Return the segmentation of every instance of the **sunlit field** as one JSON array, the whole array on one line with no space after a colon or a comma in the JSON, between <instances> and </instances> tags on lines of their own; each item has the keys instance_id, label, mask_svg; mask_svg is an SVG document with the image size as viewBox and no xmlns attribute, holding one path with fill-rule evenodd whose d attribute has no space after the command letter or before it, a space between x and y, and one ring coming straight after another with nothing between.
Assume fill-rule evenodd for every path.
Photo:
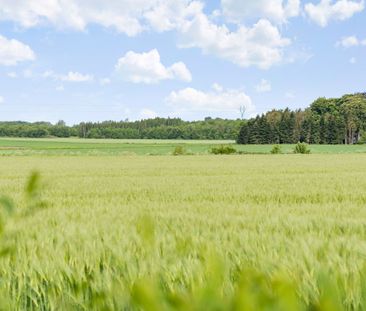
<instances>
[{"instance_id":1,"label":"sunlit field","mask_svg":"<svg viewBox=\"0 0 366 311\"><path fill-rule=\"evenodd\" d=\"M0 311L366 311L366 0L4 0L0 0Z\"/></svg>"},{"instance_id":2,"label":"sunlit field","mask_svg":"<svg viewBox=\"0 0 366 311\"><path fill-rule=\"evenodd\" d=\"M54 139L4 138L0 138L0 155L39 155L54 156L67 155L67 156L88 155L171 155L177 146L182 146L187 154L204 155L209 153L212 147L220 145L232 145L239 152L253 154L269 154L273 145L236 145L234 141L210 140L140 140L84 139L71 138L61 139L60 138ZM366 144L362 145L314 145L310 146L311 152L316 154L341 153L366 153ZM280 150L284 153L293 153L294 145L282 145Z\"/></svg>"},{"instance_id":3,"label":"sunlit field","mask_svg":"<svg viewBox=\"0 0 366 311\"><path fill-rule=\"evenodd\" d=\"M304 310L361 310L366 308L365 260L366 256L366 154L248 155L215 156L211 155L188 156L105 156L41 156L36 152L36 156L5 156L0 158L0 193L12 198L17 209L16 215L8 219L2 244L11 248L0 260L1 302L4 310ZM25 186L32 171L39 171L41 183L26 190ZM40 140L37 144L55 144ZM68 146L75 142L59 142ZM166 148L168 154L172 149L171 145ZM29 205L35 207L28 214Z\"/></svg>"}]
</instances>

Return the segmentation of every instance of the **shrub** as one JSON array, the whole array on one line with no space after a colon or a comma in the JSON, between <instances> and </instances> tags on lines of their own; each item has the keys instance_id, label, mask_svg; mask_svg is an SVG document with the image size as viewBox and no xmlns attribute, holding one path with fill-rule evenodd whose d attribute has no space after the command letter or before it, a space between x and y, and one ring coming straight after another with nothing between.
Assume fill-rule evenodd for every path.
<instances>
[{"instance_id":1,"label":"shrub","mask_svg":"<svg viewBox=\"0 0 366 311\"><path fill-rule=\"evenodd\" d=\"M180 146L176 146L173 152L174 157L175 156L182 155L186 154L186 151L184 147Z\"/></svg>"},{"instance_id":2,"label":"shrub","mask_svg":"<svg viewBox=\"0 0 366 311\"><path fill-rule=\"evenodd\" d=\"M237 152L237 150L233 147L229 145L223 146L225 145L222 145L218 147L212 147L210 151L210 153L217 155L222 154L233 154Z\"/></svg>"},{"instance_id":3,"label":"shrub","mask_svg":"<svg viewBox=\"0 0 366 311\"><path fill-rule=\"evenodd\" d=\"M277 144L273 146L271 152L271 154L280 154L282 153L281 146Z\"/></svg>"},{"instance_id":4,"label":"shrub","mask_svg":"<svg viewBox=\"0 0 366 311\"><path fill-rule=\"evenodd\" d=\"M298 142L295 147L294 149L294 153L297 154L310 154L310 152L311 152L306 143L302 143Z\"/></svg>"}]
</instances>

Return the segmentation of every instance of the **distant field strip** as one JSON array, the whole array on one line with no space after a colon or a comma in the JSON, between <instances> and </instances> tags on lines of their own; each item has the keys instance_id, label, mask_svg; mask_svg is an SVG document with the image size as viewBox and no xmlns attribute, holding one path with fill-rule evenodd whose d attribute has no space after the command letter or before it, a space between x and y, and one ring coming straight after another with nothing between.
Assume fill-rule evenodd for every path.
<instances>
[{"instance_id":1,"label":"distant field strip","mask_svg":"<svg viewBox=\"0 0 366 311\"><path fill-rule=\"evenodd\" d=\"M216 141L162 140L133 140L89 139L78 139L74 138L68 139L42 139L0 138L0 155L44 155L48 156L73 155L73 156L80 155L171 155L176 146L183 146L187 154L208 154L210 149L214 146L219 145L233 145L238 152L257 154L269 154L272 148L272 145L235 145L234 141ZM311 152L316 154L329 153L334 153L338 154L347 153L366 153L366 145L310 145ZM295 145L281 145L282 153L292 153Z\"/></svg>"}]
</instances>

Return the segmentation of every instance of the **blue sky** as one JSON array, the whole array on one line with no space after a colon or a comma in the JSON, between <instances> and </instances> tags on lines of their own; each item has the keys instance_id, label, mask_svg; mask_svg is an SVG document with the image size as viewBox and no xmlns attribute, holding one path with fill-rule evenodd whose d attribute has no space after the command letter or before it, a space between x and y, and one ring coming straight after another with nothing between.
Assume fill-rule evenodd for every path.
<instances>
[{"instance_id":1,"label":"blue sky","mask_svg":"<svg viewBox=\"0 0 366 311\"><path fill-rule=\"evenodd\" d=\"M259 0L255 1L237 0L218 0L212 1L184 0L22 0L16 1L0 0L0 120L55 121L62 119L71 124L82 121L131 120L160 116L180 117L184 119L201 119L206 116L232 118L240 117L239 106L245 106L247 117L276 108L304 108L319 96L336 97L348 93L366 91L366 8L363 0Z\"/></svg>"}]
</instances>

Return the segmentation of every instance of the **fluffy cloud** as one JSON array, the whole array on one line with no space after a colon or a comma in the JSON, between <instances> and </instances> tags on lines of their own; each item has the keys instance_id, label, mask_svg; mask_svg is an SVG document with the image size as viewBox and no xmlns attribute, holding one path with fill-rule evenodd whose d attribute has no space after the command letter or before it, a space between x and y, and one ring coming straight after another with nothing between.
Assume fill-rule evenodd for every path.
<instances>
[{"instance_id":1,"label":"fluffy cloud","mask_svg":"<svg viewBox=\"0 0 366 311\"><path fill-rule=\"evenodd\" d=\"M4 103L4 99L1 95L0 98L0 104Z\"/></svg>"},{"instance_id":2,"label":"fluffy cloud","mask_svg":"<svg viewBox=\"0 0 366 311\"><path fill-rule=\"evenodd\" d=\"M178 29L186 20L202 12L203 8L203 3L198 1L192 1L183 0L179 1L175 0L166 0L161 2L150 10L144 13L144 17L150 27L159 32L160 32Z\"/></svg>"},{"instance_id":3,"label":"fluffy cloud","mask_svg":"<svg viewBox=\"0 0 366 311\"><path fill-rule=\"evenodd\" d=\"M96 1L70 0L60 1L62 0L22 0L18 1L6 0L2 0L0 10L0 19L5 20L11 20L15 21L24 27L31 27L42 24L51 24L59 28L71 28L83 31L88 23L95 23L100 24L106 27L114 27L119 31L132 36L142 31L143 27L140 23L137 17L134 17L134 13L138 13L141 8L141 2L148 2L146 1L136 1L136 9L127 10L122 8L132 8L135 1L124 0L122 1L115 1L107 0L102 2Z\"/></svg>"},{"instance_id":4,"label":"fluffy cloud","mask_svg":"<svg viewBox=\"0 0 366 311\"><path fill-rule=\"evenodd\" d=\"M160 55L156 48L146 53L136 53L132 51L127 52L123 57L119 59L115 69L122 79L129 82L137 83L154 84L164 80L178 79L183 81L190 82L192 77L190 72L184 63L180 62L176 63L169 67L165 67L161 62Z\"/></svg>"},{"instance_id":5,"label":"fluffy cloud","mask_svg":"<svg viewBox=\"0 0 366 311\"><path fill-rule=\"evenodd\" d=\"M272 90L272 87L270 82L264 79L262 79L260 83L256 86L256 90L258 93L262 93L269 92Z\"/></svg>"},{"instance_id":6,"label":"fluffy cloud","mask_svg":"<svg viewBox=\"0 0 366 311\"><path fill-rule=\"evenodd\" d=\"M52 71L48 71L42 74L43 79L44 78L50 78L58 81L69 82L90 82L94 80L94 79L93 75L86 74L82 74L78 72L75 72L71 71L64 75L59 74L55 73Z\"/></svg>"},{"instance_id":7,"label":"fluffy cloud","mask_svg":"<svg viewBox=\"0 0 366 311\"><path fill-rule=\"evenodd\" d=\"M359 39L355 36L348 36L350 37L345 37L338 41L336 45L339 46L343 46L341 47L348 48L362 45L365 46L366 46L366 38L365 40L361 40Z\"/></svg>"},{"instance_id":8,"label":"fluffy cloud","mask_svg":"<svg viewBox=\"0 0 366 311\"><path fill-rule=\"evenodd\" d=\"M20 62L26 61L30 61L35 59L35 54L30 47L17 40L13 39L8 39L0 35L0 65L10 66L12 65L16 65Z\"/></svg>"},{"instance_id":9,"label":"fluffy cloud","mask_svg":"<svg viewBox=\"0 0 366 311\"><path fill-rule=\"evenodd\" d=\"M262 68L268 68L282 61L284 47L290 44L290 40L282 37L277 27L271 24L270 20L277 22L283 22L288 18L299 14L299 0L260 0L254 1L222 0L223 11L230 17L236 12L241 16L250 15L268 19L261 19L251 27L239 25L237 31L231 31L224 25L219 25L213 22L203 11L203 1L193 0L117 0L92 1L82 0L0 0L0 20L11 20L25 27L31 27L39 25L51 25L57 28L69 28L79 30L84 30L88 24L97 24L106 27L111 27L130 36L134 36L144 31L154 30L159 32L173 30L177 32L181 39L181 47L198 47L208 54L212 54L244 67L255 66ZM186 76L182 80L189 80L188 72L181 63L175 70Z\"/></svg>"},{"instance_id":10,"label":"fluffy cloud","mask_svg":"<svg viewBox=\"0 0 366 311\"><path fill-rule=\"evenodd\" d=\"M316 5L312 3L305 4L305 10L308 15L310 19L322 27L327 26L330 21L335 20L342 21L351 18L355 14L361 12L364 8L364 0L359 1L343 0L339 0L333 3L333 0L321 0L319 4Z\"/></svg>"},{"instance_id":11,"label":"fluffy cloud","mask_svg":"<svg viewBox=\"0 0 366 311\"><path fill-rule=\"evenodd\" d=\"M179 46L183 48L192 48L194 47L201 48L205 54L212 54L224 59L228 60L242 67L256 66L263 69L267 69L272 66L281 62L283 58L283 48L290 44L290 40L282 37L278 29L271 24L268 20L261 19L251 28L240 26L236 32L230 31L225 25L221 26L212 23L205 14L201 13L196 15L194 19L185 22L181 29L181 41Z\"/></svg>"},{"instance_id":12,"label":"fluffy cloud","mask_svg":"<svg viewBox=\"0 0 366 311\"><path fill-rule=\"evenodd\" d=\"M89 82L94 80L92 79L94 79L92 75L88 75L82 74L78 72L69 72L67 75L61 76L61 80L63 81L72 82Z\"/></svg>"},{"instance_id":13,"label":"fluffy cloud","mask_svg":"<svg viewBox=\"0 0 366 311\"><path fill-rule=\"evenodd\" d=\"M11 20L16 22L25 27L31 27L44 24L51 24L58 28L70 28L78 30L84 30L88 24L97 24L107 27L111 27L130 36L134 36L147 28L151 25L158 29L165 30L169 30L175 27L176 20L182 18L198 5L199 1L194 1L195 5L191 6L191 0L107 0L100 1L81 0L0 0L0 20Z\"/></svg>"},{"instance_id":14,"label":"fluffy cloud","mask_svg":"<svg viewBox=\"0 0 366 311\"><path fill-rule=\"evenodd\" d=\"M250 97L240 90L224 90L222 87L213 91L206 92L191 88L187 88L177 91L173 91L165 100L168 105L179 111L194 111L217 112L239 112L240 106L245 106L247 112L251 114L255 111L255 108Z\"/></svg>"},{"instance_id":15,"label":"fluffy cloud","mask_svg":"<svg viewBox=\"0 0 366 311\"><path fill-rule=\"evenodd\" d=\"M230 19L234 21L239 21L246 18L254 17L267 18L275 22L281 23L286 22L288 18L298 16L300 12L300 0L258 0L254 1L232 0L221 0L222 7L224 15Z\"/></svg>"}]
</instances>

